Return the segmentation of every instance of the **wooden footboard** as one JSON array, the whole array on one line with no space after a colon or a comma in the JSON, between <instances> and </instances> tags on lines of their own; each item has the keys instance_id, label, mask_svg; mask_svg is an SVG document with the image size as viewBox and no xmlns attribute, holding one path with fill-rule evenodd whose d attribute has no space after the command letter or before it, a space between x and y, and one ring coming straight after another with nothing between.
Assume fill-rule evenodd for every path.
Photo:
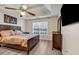
<instances>
[{"instance_id":1,"label":"wooden footboard","mask_svg":"<svg viewBox=\"0 0 79 59\"><path fill-rule=\"evenodd\" d=\"M27 41L27 48L23 47L20 49L23 51L28 51L26 52L28 56L29 54L29 52L36 46L39 41L39 35L36 36L32 38Z\"/></svg>"},{"instance_id":2,"label":"wooden footboard","mask_svg":"<svg viewBox=\"0 0 79 59\"><path fill-rule=\"evenodd\" d=\"M36 45L39 41L39 35L36 36L28 40L27 45L27 53L28 55L30 50L31 51Z\"/></svg>"},{"instance_id":3,"label":"wooden footboard","mask_svg":"<svg viewBox=\"0 0 79 59\"><path fill-rule=\"evenodd\" d=\"M27 44L27 49L26 47L22 47L19 45L15 45L13 44L14 45L8 44L3 44L3 46L16 49L23 51L26 51L27 55L28 55L30 51L34 48L39 41L39 35L36 36L30 39L28 39Z\"/></svg>"}]
</instances>

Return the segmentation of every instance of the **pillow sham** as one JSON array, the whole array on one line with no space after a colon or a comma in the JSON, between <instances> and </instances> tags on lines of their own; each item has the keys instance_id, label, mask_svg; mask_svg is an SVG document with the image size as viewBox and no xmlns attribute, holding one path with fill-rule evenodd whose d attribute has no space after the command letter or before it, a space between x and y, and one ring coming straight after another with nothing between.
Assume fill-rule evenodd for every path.
<instances>
[{"instance_id":1,"label":"pillow sham","mask_svg":"<svg viewBox=\"0 0 79 59\"><path fill-rule=\"evenodd\" d=\"M1 42L1 38L0 36L0 40Z\"/></svg>"},{"instance_id":2,"label":"pillow sham","mask_svg":"<svg viewBox=\"0 0 79 59\"><path fill-rule=\"evenodd\" d=\"M24 34L23 33L23 32L19 30L15 30L15 34L18 35Z\"/></svg>"},{"instance_id":3,"label":"pillow sham","mask_svg":"<svg viewBox=\"0 0 79 59\"><path fill-rule=\"evenodd\" d=\"M3 30L5 31L0 31L1 38L2 37L11 36L11 30Z\"/></svg>"},{"instance_id":4,"label":"pillow sham","mask_svg":"<svg viewBox=\"0 0 79 59\"><path fill-rule=\"evenodd\" d=\"M15 35L15 31L11 30L11 35Z\"/></svg>"}]
</instances>

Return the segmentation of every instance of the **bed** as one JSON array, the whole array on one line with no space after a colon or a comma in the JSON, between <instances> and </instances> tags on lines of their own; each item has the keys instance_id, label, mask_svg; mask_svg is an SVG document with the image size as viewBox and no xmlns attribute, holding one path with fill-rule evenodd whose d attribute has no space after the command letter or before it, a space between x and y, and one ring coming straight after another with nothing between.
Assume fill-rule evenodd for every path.
<instances>
[{"instance_id":1,"label":"bed","mask_svg":"<svg viewBox=\"0 0 79 59\"><path fill-rule=\"evenodd\" d=\"M25 46L23 46L16 44L11 44L0 42L0 45L4 45L3 46L12 48L17 49L24 51L25 51L28 55L30 51L36 46L39 41L39 35L34 35L26 34L22 34L18 36L23 37L24 37L25 40L25 37L27 42ZM7 30L21 30L21 27L19 26L6 25L1 25L0 23L0 31ZM3 37L0 37L1 40ZM14 37L13 35L12 37ZM17 35L16 34L16 36L17 36Z\"/></svg>"}]
</instances>

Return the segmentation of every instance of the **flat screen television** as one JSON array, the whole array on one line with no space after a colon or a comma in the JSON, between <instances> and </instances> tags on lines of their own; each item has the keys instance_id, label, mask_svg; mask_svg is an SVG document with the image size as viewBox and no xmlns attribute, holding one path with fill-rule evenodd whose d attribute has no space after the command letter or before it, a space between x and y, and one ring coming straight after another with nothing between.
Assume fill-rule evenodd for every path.
<instances>
[{"instance_id":1,"label":"flat screen television","mask_svg":"<svg viewBox=\"0 0 79 59\"><path fill-rule=\"evenodd\" d=\"M74 23L79 22L79 4L64 4L61 9L61 14L62 22L62 26L66 26Z\"/></svg>"}]
</instances>

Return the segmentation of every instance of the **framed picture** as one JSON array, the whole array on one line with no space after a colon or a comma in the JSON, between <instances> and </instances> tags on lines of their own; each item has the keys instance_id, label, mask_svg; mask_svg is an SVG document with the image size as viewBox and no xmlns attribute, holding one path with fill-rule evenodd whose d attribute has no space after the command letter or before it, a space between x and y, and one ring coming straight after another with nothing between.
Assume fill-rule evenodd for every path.
<instances>
[{"instance_id":1,"label":"framed picture","mask_svg":"<svg viewBox=\"0 0 79 59\"><path fill-rule=\"evenodd\" d=\"M15 17L4 14L4 22L6 23L17 24L17 18Z\"/></svg>"}]
</instances>

